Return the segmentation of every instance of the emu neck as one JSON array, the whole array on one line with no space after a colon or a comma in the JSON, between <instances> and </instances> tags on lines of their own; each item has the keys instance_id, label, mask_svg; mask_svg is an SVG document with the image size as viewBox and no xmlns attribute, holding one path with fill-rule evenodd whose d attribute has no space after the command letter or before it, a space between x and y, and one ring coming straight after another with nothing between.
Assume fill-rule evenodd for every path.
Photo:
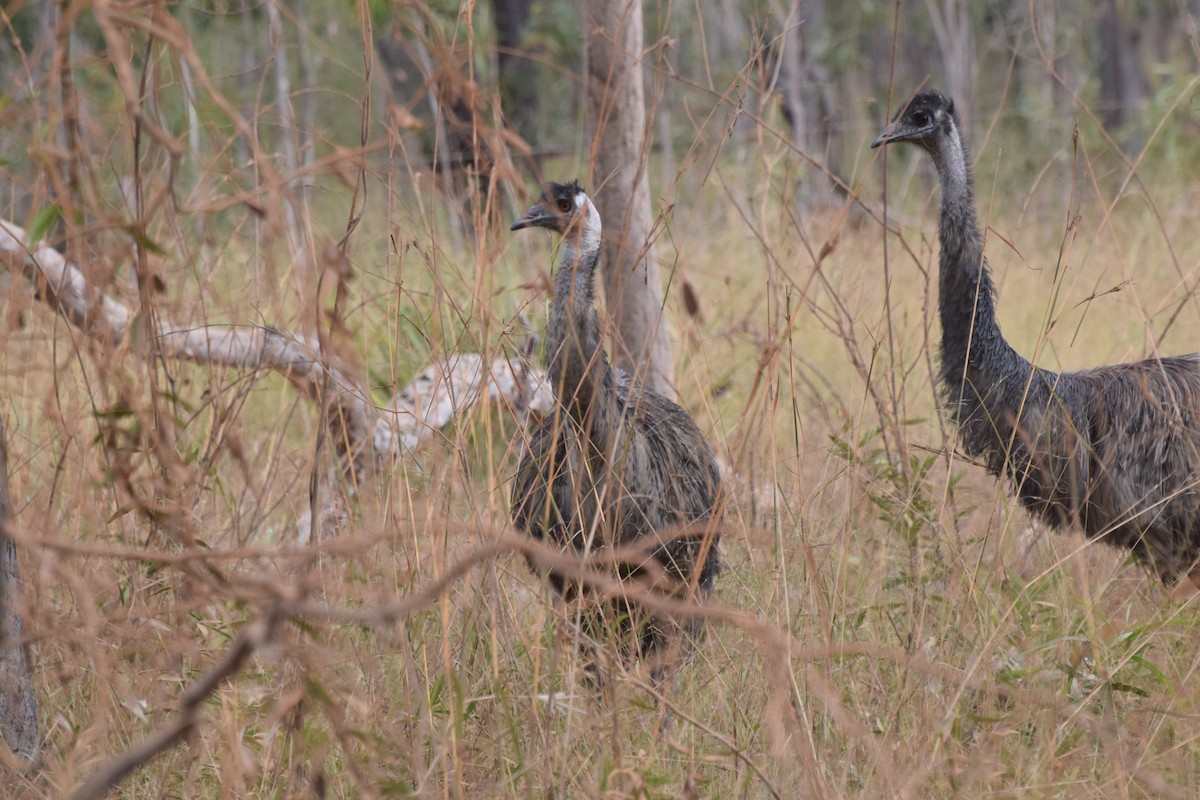
<instances>
[{"instance_id":1,"label":"emu neck","mask_svg":"<svg viewBox=\"0 0 1200 800\"><path fill-rule=\"evenodd\" d=\"M554 298L547 335L547 364L556 395L566 411L582 421L598 398L603 396L604 382L609 369L607 359L601 345L600 328L594 305L594 279L600 248L600 220L594 207L589 207L589 214L582 231L569 233L564 239L559 267L554 281Z\"/></svg>"},{"instance_id":2,"label":"emu neck","mask_svg":"<svg viewBox=\"0 0 1200 800\"><path fill-rule=\"evenodd\" d=\"M931 151L939 177L941 193L939 283L939 313L942 330L942 377L948 387L959 386L963 380L975 381L981 372L991 373L1013 367L1015 354L1004 340L995 317L994 287L983 252L983 239L977 219L971 177L966 150L956 129L951 129Z\"/></svg>"}]
</instances>

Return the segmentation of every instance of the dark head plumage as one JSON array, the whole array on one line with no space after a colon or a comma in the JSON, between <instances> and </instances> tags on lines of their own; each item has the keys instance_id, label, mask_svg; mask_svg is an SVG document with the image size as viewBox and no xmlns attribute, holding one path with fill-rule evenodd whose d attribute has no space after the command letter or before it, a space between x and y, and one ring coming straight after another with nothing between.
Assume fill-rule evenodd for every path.
<instances>
[{"instance_id":1,"label":"dark head plumage","mask_svg":"<svg viewBox=\"0 0 1200 800\"><path fill-rule=\"evenodd\" d=\"M926 90L915 95L898 109L891 123L871 144L872 148L896 142L911 142L927 149L931 148L934 140L940 135L946 134L959 125L958 116L952 99L934 90Z\"/></svg>"},{"instance_id":2,"label":"dark head plumage","mask_svg":"<svg viewBox=\"0 0 1200 800\"><path fill-rule=\"evenodd\" d=\"M513 231L531 227L544 227L565 235L575 221L586 216L587 195L576 179L566 183L549 182L545 186L539 201L510 226Z\"/></svg>"}]
</instances>

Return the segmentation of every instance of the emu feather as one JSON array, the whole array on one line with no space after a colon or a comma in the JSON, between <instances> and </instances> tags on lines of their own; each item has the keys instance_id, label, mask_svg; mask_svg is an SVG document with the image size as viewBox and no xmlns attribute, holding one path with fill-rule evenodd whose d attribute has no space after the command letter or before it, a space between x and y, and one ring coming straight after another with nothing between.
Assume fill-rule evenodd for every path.
<instances>
[{"instance_id":1,"label":"emu feather","mask_svg":"<svg viewBox=\"0 0 1200 800\"><path fill-rule=\"evenodd\" d=\"M993 475L1008 475L1026 509L1056 528L1077 527L1088 536L1129 550L1169 584L1189 575L1196 583L1200 541L1200 362L1195 354L1059 373L1034 366L1009 346L996 321L994 292L977 219L968 155L951 98L926 90L907 102L871 147L900 142L916 144L932 157L940 181L939 315L942 329L940 382L944 404L957 425L963 448L969 455L982 457Z\"/></svg>"},{"instance_id":2,"label":"emu feather","mask_svg":"<svg viewBox=\"0 0 1200 800\"><path fill-rule=\"evenodd\" d=\"M672 595L702 598L711 590L719 565L714 517L720 504L721 482L718 464L702 433L684 409L648 389L638 387L625 372L611 367L602 345L593 292L600 247L601 221L594 204L577 183L547 185L541 199L512 228L546 227L563 238L546 341L547 376L556 397L556 409L532 428L512 486L512 513L515 524L530 535L581 555L616 550L637 554L619 569L620 579L657 578L658 589ZM701 633L698 620L682 621L625 603L608 603L588 619L588 633L599 638L616 633L626 657L650 657L656 682ZM578 587L550 571L551 584L568 599L578 595Z\"/></svg>"}]
</instances>

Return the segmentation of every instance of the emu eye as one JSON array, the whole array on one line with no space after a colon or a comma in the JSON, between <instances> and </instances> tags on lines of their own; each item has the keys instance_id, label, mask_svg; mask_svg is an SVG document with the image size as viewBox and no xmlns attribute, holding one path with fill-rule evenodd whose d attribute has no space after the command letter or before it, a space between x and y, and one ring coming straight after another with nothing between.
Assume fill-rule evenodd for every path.
<instances>
[{"instance_id":1,"label":"emu eye","mask_svg":"<svg viewBox=\"0 0 1200 800\"><path fill-rule=\"evenodd\" d=\"M558 207L561 212L566 213L572 210L572 204L565 200L560 200L558 203Z\"/></svg>"},{"instance_id":2,"label":"emu eye","mask_svg":"<svg viewBox=\"0 0 1200 800\"><path fill-rule=\"evenodd\" d=\"M925 111L918 111L913 116L913 123L919 126L924 126L930 123L930 116Z\"/></svg>"}]
</instances>

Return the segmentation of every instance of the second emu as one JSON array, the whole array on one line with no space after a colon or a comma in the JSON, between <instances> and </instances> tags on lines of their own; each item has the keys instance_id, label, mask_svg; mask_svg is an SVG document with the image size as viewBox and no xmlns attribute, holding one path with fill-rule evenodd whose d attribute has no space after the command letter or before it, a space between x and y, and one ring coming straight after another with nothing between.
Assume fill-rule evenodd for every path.
<instances>
[{"instance_id":1,"label":"second emu","mask_svg":"<svg viewBox=\"0 0 1200 800\"><path fill-rule=\"evenodd\" d=\"M711 590L718 568L718 536L712 519L720 503L721 481L719 467L703 435L689 415L675 403L639 385L624 371L611 367L601 343L601 332L594 304L594 281L601 245L601 219L593 202L577 183L548 183L539 202L511 226L513 230L541 226L562 235L562 243L546 340L546 360L557 409L531 430L512 486L512 513L515 525L535 538L581 556L617 557L617 576L621 581L637 580L668 597L700 599ZM684 620L620 599L590 605L584 617L584 634L592 639L616 638L624 657L647 659L655 685L661 687L669 670L691 646L702 629L697 619ZM551 570L548 577L557 592L570 599L580 594L579 582ZM598 664L589 656L587 669L599 680Z\"/></svg>"},{"instance_id":2,"label":"second emu","mask_svg":"<svg viewBox=\"0 0 1200 800\"><path fill-rule=\"evenodd\" d=\"M942 329L940 382L944 403L954 419L966 454L983 458L992 475L1008 474L1025 508L1054 527L1077 526L1091 537L1128 549L1169 584L1187 576L1200 587L1200 490L1200 361L1196 355L1155 359L1072 372L1054 372L1033 366L1006 342L996 321L994 291L976 213L969 160L952 100L935 91L924 91L909 100L871 147L900 142L914 143L932 157L940 182L939 315Z\"/></svg>"}]
</instances>

